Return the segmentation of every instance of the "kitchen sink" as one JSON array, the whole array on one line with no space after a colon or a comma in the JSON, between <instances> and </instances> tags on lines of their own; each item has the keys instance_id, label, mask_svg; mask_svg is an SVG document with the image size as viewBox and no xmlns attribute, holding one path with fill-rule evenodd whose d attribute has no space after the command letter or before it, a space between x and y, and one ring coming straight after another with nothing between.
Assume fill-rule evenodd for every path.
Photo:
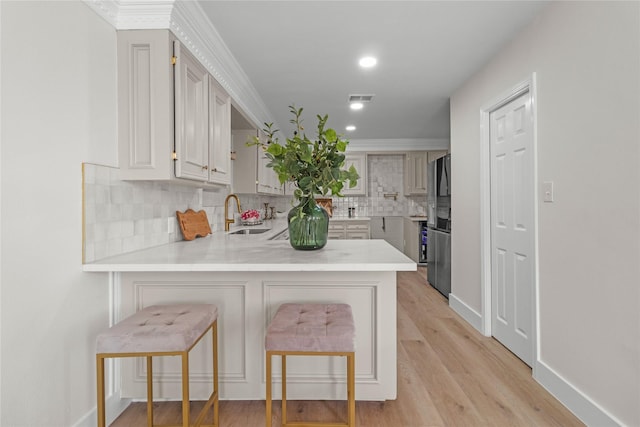
<instances>
[{"instance_id":1,"label":"kitchen sink","mask_svg":"<svg viewBox=\"0 0 640 427\"><path fill-rule=\"evenodd\" d=\"M267 228L257 229L252 228L247 228L230 233L228 233L233 235L240 234L260 234L268 231L271 230Z\"/></svg>"}]
</instances>

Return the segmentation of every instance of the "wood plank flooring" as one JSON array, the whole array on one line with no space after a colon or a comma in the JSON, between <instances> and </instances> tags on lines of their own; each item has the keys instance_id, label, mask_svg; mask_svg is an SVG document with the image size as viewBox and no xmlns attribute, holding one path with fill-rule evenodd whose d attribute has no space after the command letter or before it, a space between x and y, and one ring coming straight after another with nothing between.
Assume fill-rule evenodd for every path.
<instances>
[{"instance_id":1,"label":"wood plank flooring","mask_svg":"<svg viewBox=\"0 0 640 427\"><path fill-rule=\"evenodd\" d=\"M510 426L557 426L567 427L584 425L531 377L531 369L494 339L482 336L449 308L446 299L426 283L426 270L422 267L416 272L398 272L398 400L382 402L356 402L357 425L363 427ZM220 401L220 427L263 427L265 414L264 401ZM346 403L330 401L290 401L288 405L288 421L301 420L342 421L346 415ZM112 427L146 426L146 409L144 401L129 406L113 423ZM180 402L163 402L154 404L157 423L180 423ZM280 401L274 403L274 426L279 425ZM200 408L201 403L195 401L192 406L194 412Z\"/></svg>"}]
</instances>

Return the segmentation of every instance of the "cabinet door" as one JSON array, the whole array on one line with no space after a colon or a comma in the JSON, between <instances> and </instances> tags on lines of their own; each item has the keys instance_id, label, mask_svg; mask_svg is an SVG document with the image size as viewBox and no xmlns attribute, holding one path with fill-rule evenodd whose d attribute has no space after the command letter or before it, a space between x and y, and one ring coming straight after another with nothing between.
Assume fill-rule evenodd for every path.
<instances>
[{"instance_id":1,"label":"cabinet door","mask_svg":"<svg viewBox=\"0 0 640 427\"><path fill-rule=\"evenodd\" d=\"M414 221L405 218L404 221L403 233L404 235L404 253L414 261L419 262L419 232L420 227L418 222Z\"/></svg>"},{"instance_id":2,"label":"cabinet door","mask_svg":"<svg viewBox=\"0 0 640 427\"><path fill-rule=\"evenodd\" d=\"M230 150L231 140L231 98L210 75L209 78L209 182L221 184L230 184L231 180Z\"/></svg>"},{"instance_id":3,"label":"cabinet door","mask_svg":"<svg viewBox=\"0 0 640 427\"><path fill-rule=\"evenodd\" d=\"M120 178L127 180L168 180L174 177L174 162L172 158L174 147L174 107L173 68L171 64L173 53L173 43L172 36L167 30L125 30L117 32L118 125L118 150L120 171Z\"/></svg>"},{"instance_id":4,"label":"cabinet door","mask_svg":"<svg viewBox=\"0 0 640 427\"><path fill-rule=\"evenodd\" d=\"M356 153L352 154L346 154L345 159L345 163L343 169L349 169L352 164L357 171L360 177L356 186L352 188L348 188L348 183L345 183L345 186L341 192L345 195L366 195L367 183L367 166L366 153Z\"/></svg>"},{"instance_id":5,"label":"cabinet door","mask_svg":"<svg viewBox=\"0 0 640 427\"><path fill-rule=\"evenodd\" d=\"M258 158L257 183L257 189L258 193L263 193L268 194L279 195L283 195L283 189L280 183L277 174L273 171L274 170L266 165L271 161L265 154L263 149L259 148L257 152ZM261 131L259 133L261 140L266 141L266 135Z\"/></svg>"},{"instance_id":6,"label":"cabinet door","mask_svg":"<svg viewBox=\"0 0 640 427\"><path fill-rule=\"evenodd\" d=\"M426 171L428 155L427 152L410 152L406 154L405 163L405 195L425 195L427 188L427 175Z\"/></svg>"},{"instance_id":7,"label":"cabinet door","mask_svg":"<svg viewBox=\"0 0 640 427\"><path fill-rule=\"evenodd\" d=\"M181 49L179 42L174 42L174 54L177 58L175 68L175 140L177 160L175 167L176 177L192 179L202 181L207 181L209 176L208 168L208 74L205 68L185 49Z\"/></svg>"},{"instance_id":8,"label":"cabinet door","mask_svg":"<svg viewBox=\"0 0 640 427\"><path fill-rule=\"evenodd\" d=\"M359 221L354 223L346 222L346 239L370 239L370 227L368 221L364 222L365 221Z\"/></svg>"},{"instance_id":9,"label":"cabinet door","mask_svg":"<svg viewBox=\"0 0 640 427\"><path fill-rule=\"evenodd\" d=\"M328 239L345 239L346 236L345 231L345 226L344 222L331 220L328 227Z\"/></svg>"}]
</instances>

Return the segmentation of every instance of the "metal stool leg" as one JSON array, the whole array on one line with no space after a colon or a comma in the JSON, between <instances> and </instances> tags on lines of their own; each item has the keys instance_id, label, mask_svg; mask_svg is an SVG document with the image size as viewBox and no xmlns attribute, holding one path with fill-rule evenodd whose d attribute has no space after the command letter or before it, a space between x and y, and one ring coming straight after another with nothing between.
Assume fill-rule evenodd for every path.
<instances>
[{"instance_id":1,"label":"metal stool leg","mask_svg":"<svg viewBox=\"0 0 640 427\"><path fill-rule=\"evenodd\" d=\"M348 427L355 427L355 353L351 353L347 355L347 386L348 408Z\"/></svg>"},{"instance_id":2,"label":"metal stool leg","mask_svg":"<svg viewBox=\"0 0 640 427\"><path fill-rule=\"evenodd\" d=\"M189 427L190 423L189 396L189 357L188 352L184 352L182 355L182 410L183 427Z\"/></svg>"},{"instance_id":3,"label":"metal stool leg","mask_svg":"<svg viewBox=\"0 0 640 427\"><path fill-rule=\"evenodd\" d=\"M213 388L216 395L213 408L214 414L214 421L213 419L214 426L219 427L219 395L218 372L218 339L217 320L213 326L212 332L213 350Z\"/></svg>"},{"instance_id":4,"label":"metal stool leg","mask_svg":"<svg viewBox=\"0 0 640 427\"><path fill-rule=\"evenodd\" d=\"M100 356L96 356L97 376L97 403L98 427L106 427L105 412L105 397L104 374L104 358Z\"/></svg>"},{"instance_id":5,"label":"metal stool leg","mask_svg":"<svg viewBox=\"0 0 640 427\"><path fill-rule=\"evenodd\" d=\"M152 356L146 356L147 366L147 427L153 427L153 421L154 417L153 412L153 375Z\"/></svg>"},{"instance_id":6,"label":"metal stool leg","mask_svg":"<svg viewBox=\"0 0 640 427\"><path fill-rule=\"evenodd\" d=\"M272 427L272 354L269 350L266 353L266 417L266 427Z\"/></svg>"},{"instance_id":7,"label":"metal stool leg","mask_svg":"<svg viewBox=\"0 0 640 427\"><path fill-rule=\"evenodd\" d=\"M282 385L282 393L281 408L282 412L281 417L283 426L287 423L287 417L286 384L286 355L282 353L281 357Z\"/></svg>"}]
</instances>

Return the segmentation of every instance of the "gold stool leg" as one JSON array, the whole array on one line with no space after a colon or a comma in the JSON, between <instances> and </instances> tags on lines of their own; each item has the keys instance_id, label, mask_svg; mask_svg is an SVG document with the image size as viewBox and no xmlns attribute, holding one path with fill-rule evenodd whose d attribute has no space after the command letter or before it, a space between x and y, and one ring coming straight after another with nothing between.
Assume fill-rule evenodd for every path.
<instances>
[{"instance_id":1,"label":"gold stool leg","mask_svg":"<svg viewBox=\"0 0 640 427\"><path fill-rule=\"evenodd\" d=\"M98 408L97 406L98 427L106 427L105 412L105 398L104 375L104 358L99 355L96 356L97 378L97 400Z\"/></svg>"},{"instance_id":2,"label":"gold stool leg","mask_svg":"<svg viewBox=\"0 0 640 427\"><path fill-rule=\"evenodd\" d=\"M213 424L215 427L219 427L219 395L218 372L218 340L217 319L214 323L212 331L213 351L213 387L215 395L214 405L213 407L214 417Z\"/></svg>"},{"instance_id":3,"label":"gold stool leg","mask_svg":"<svg viewBox=\"0 0 640 427\"><path fill-rule=\"evenodd\" d=\"M181 357L182 359L182 411L183 427L189 427L190 423L189 398L189 356L188 352L183 352Z\"/></svg>"},{"instance_id":4,"label":"gold stool leg","mask_svg":"<svg viewBox=\"0 0 640 427\"><path fill-rule=\"evenodd\" d=\"M347 356L347 385L348 407L348 427L355 427L355 354L350 352Z\"/></svg>"},{"instance_id":5,"label":"gold stool leg","mask_svg":"<svg viewBox=\"0 0 640 427\"><path fill-rule=\"evenodd\" d=\"M282 387L282 394L281 407L282 415L281 413L282 425L285 425L287 422L287 416L286 385L286 355L282 353L281 357Z\"/></svg>"},{"instance_id":6,"label":"gold stool leg","mask_svg":"<svg viewBox=\"0 0 640 427\"><path fill-rule=\"evenodd\" d=\"M272 355L270 351L266 351L266 404L265 408L266 412L266 427L271 427L272 423Z\"/></svg>"},{"instance_id":7,"label":"gold stool leg","mask_svg":"<svg viewBox=\"0 0 640 427\"><path fill-rule=\"evenodd\" d=\"M153 427L153 421L154 417L153 412L153 375L152 356L146 356L147 366L147 427Z\"/></svg>"}]
</instances>

